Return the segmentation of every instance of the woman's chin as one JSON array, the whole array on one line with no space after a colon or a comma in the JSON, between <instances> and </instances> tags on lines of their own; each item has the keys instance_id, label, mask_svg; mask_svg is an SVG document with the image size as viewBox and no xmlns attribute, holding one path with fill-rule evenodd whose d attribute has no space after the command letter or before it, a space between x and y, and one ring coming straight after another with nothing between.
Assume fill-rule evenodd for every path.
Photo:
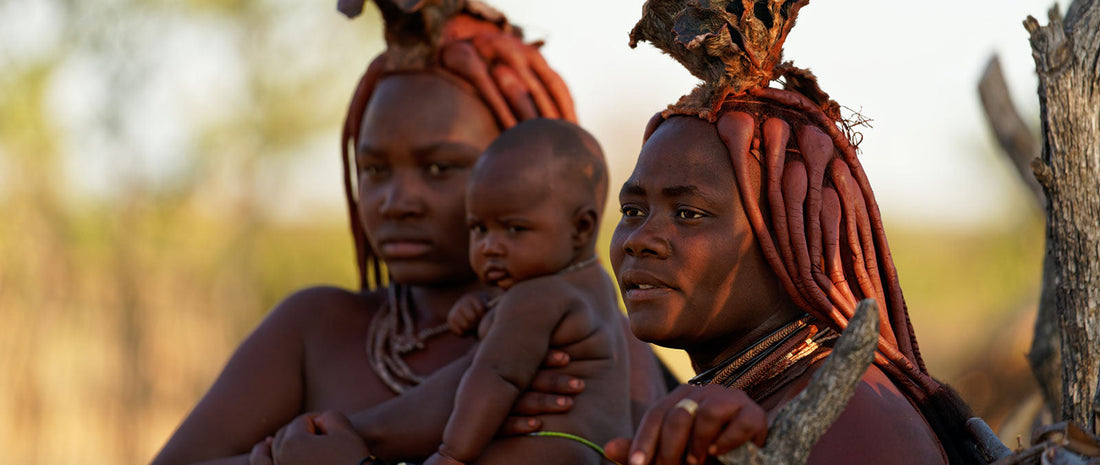
<instances>
[{"instance_id":1,"label":"woman's chin","mask_svg":"<svg viewBox=\"0 0 1100 465\"><path fill-rule=\"evenodd\" d=\"M437 263L428 263L416 261L394 261L386 266L392 281L403 285L422 286L441 286L466 284L477 279L476 275L471 270L464 273L455 273L455 267L441 265Z\"/></svg>"},{"instance_id":2,"label":"woman's chin","mask_svg":"<svg viewBox=\"0 0 1100 465\"><path fill-rule=\"evenodd\" d=\"M650 315L643 313L630 313L629 318L631 331L637 338L645 342L656 344L664 347L675 348L679 349L683 347L687 341L683 341L684 338L678 336L674 330L674 324L662 315Z\"/></svg>"}]
</instances>

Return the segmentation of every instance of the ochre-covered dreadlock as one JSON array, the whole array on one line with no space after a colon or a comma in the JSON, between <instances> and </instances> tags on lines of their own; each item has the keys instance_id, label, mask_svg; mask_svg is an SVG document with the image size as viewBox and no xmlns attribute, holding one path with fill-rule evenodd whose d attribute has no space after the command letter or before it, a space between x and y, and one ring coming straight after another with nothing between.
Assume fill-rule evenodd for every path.
<instances>
[{"instance_id":1,"label":"ochre-covered dreadlock","mask_svg":"<svg viewBox=\"0 0 1100 465\"><path fill-rule=\"evenodd\" d=\"M690 0L648 0L641 19L630 35L632 46L644 39L677 60L705 82L652 119L644 134L647 139L665 118L675 115L695 116L714 123L730 154L742 203L767 261L794 302L813 317L839 331L846 327L860 299L875 298L880 312L880 334L875 362L923 412L939 436L953 463L969 463L978 456L972 447L958 442L969 410L954 392L931 377L922 361L887 241L879 209L838 106L819 87L812 73L781 62L782 47L799 11L809 0L743 0L698 2ZM783 79L783 89L769 87L770 81Z\"/></svg>"},{"instance_id":2,"label":"ochre-covered dreadlock","mask_svg":"<svg viewBox=\"0 0 1100 465\"><path fill-rule=\"evenodd\" d=\"M476 0L374 0L383 16L387 49L372 61L361 78L351 101L341 137L345 192L357 256L361 288L380 287L383 282L381 264L368 243L359 215L352 156L357 146L361 122L371 96L379 81L388 75L414 73L430 73L449 79L477 95L493 113L502 131L524 120L541 117L562 119L577 122L573 102L567 87L558 74L550 68L539 52L540 42L524 43L521 29L510 24L501 13ZM340 0L338 8L350 17L358 15L365 0Z\"/></svg>"}]
</instances>

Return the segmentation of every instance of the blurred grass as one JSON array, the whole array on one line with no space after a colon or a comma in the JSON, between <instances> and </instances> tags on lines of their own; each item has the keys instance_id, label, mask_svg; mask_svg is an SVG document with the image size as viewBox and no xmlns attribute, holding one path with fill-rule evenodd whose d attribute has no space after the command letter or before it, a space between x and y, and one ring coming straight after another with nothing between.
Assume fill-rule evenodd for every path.
<instances>
[{"instance_id":1,"label":"blurred grass","mask_svg":"<svg viewBox=\"0 0 1100 465\"><path fill-rule=\"evenodd\" d=\"M0 372L5 373L0 393L0 463L68 463L78 456L81 463L140 463L148 460L210 383L237 343L280 298L300 287L323 282L351 287L354 282L351 243L342 217L290 223L266 221L261 217L246 221L235 215L213 216L178 200L134 200L120 205L91 207L53 201L47 191L16 191L0 200L4 221L0 233L0 349ZM1004 416L1004 395L1017 400L1027 389L1027 370L1022 357L1030 341L1030 313L1037 299L1043 230L1037 222L992 231L955 232L889 227L891 243L923 352L933 373L958 387L980 414ZM677 372L685 377L691 368L680 365ZM614 227L614 216L604 226L605 232ZM982 358L992 352L1000 358Z\"/></svg>"},{"instance_id":2,"label":"blurred grass","mask_svg":"<svg viewBox=\"0 0 1100 465\"><path fill-rule=\"evenodd\" d=\"M0 395L0 463L103 463L137 463L146 462L208 386L237 343L276 302L293 289L316 283L350 284L354 282L351 243L342 227L283 224L244 229L233 218L211 219L186 208L162 209L150 204L124 213L98 210L64 211L52 218L20 199L8 197L0 206L6 217L0 235L0 372L5 373Z\"/></svg>"}]
</instances>

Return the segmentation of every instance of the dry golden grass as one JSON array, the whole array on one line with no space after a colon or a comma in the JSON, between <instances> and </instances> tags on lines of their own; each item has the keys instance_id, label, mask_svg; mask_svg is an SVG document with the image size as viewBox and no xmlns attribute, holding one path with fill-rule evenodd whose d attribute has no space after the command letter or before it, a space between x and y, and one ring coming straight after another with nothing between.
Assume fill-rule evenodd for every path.
<instances>
[{"instance_id":1,"label":"dry golden grass","mask_svg":"<svg viewBox=\"0 0 1100 465\"><path fill-rule=\"evenodd\" d=\"M267 222L255 215L216 218L202 215L183 202L136 201L106 209L81 208L52 201L40 191L33 196L12 195L0 200L5 224L0 233L0 393L0 464L107 464L147 462L210 383L237 343L280 298L297 288L320 282L349 286L355 281L351 247L342 218L320 220L309 226ZM996 392L1005 392L1004 381L1019 383L1031 323L1025 315L1036 299L1042 232L1037 225L1009 231L947 234L891 229L893 247L925 356L935 373L958 386L979 410L1005 407ZM983 352L993 344L1003 357L986 359L966 356ZM680 356L671 358L678 374L685 377L691 372ZM608 231L614 226L613 218L604 227Z\"/></svg>"}]
</instances>

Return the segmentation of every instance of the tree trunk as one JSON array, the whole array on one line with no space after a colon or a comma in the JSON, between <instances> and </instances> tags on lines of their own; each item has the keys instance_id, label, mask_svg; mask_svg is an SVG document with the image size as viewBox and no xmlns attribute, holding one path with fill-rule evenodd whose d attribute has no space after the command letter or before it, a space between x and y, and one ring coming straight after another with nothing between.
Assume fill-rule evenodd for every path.
<instances>
[{"instance_id":1,"label":"tree trunk","mask_svg":"<svg viewBox=\"0 0 1100 465\"><path fill-rule=\"evenodd\" d=\"M1030 39L1039 79L1043 147L1040 159L1035 161L1033 168L1047 198L1047 255L1054 268L1056 287L1054 294L1055 312L1060 326L1063 382L1061 417L1095 433L1100 412L1100 274L1100 0L1076 0L1070 7L1064 20L1057 6L1049 11L1049 25L1041 27L1035 18L1030 17L1023 23L1031 35Z\"/></svg>"}]
</instances>

